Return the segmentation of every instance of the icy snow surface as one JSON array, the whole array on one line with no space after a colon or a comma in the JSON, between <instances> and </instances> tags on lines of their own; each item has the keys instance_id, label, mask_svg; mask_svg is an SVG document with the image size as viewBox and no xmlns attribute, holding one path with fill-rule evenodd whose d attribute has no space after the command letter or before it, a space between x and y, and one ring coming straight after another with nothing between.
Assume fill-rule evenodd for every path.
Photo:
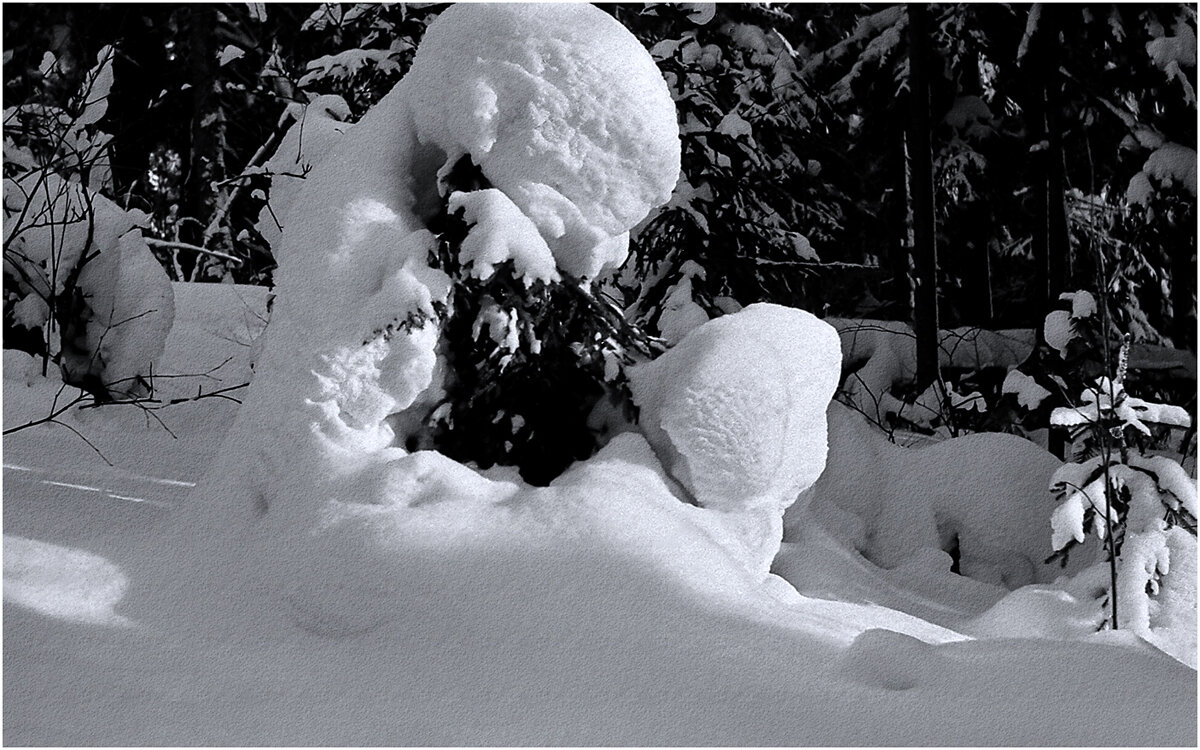
<instances>
[{"instance_id":1,"label":"icy snow surface","mask_svg":"<svg viewBox=\"0 0 1200 750\"><path fill-rule=\"evenodd\" d=\"M462 5L435 21L410 74L345 136L301 189L288 226L272 320L242 406L218 398L180 404L162 412L179 439L171 442L142 413L95 410L68 418L115 461L111 468L50 424L5 439L4 739L11 744L527 745L1010 744L1189 744L1195 742L1195 673L1133 637L1025 640L1013 617L997 612L986 640L934 621L965 621L1005 597L1003 589L959 576L963 589L905 591L905 572L938 564L938 512L944 511L962 535L963 569L1034 577L1022 554L1039 525L1005 536L1027 506L977 505L969 489L975 463L991 467L977 487L1002 487L1024 473L1045 486L1045 460L987 440L930 448L914 463L880 450L854 492L801 498L792 528L820 531L788 568L793 580L821 579L821 598L802 595L731 544L727 516L762 507L778 514L825 463L825 408L836 371L836 336L806 314L763 305L698 328L659 367L682 376L674 389L645 388L669 443L626 433L543 489L480 473L432 452L408 453L395 446L394 426L436 401L441 375L434 301L446 295L447 278L425 265L432 240L421 219L439 201L438 174L468 150L492 183L535 223L563 273L585 273L613 261L624 231L669 190L679 169L674 114L647 54L610 17L589 6ZM257 306L218 285L184 293L166 356L177 372L197 372L234 351L231 380L247 372ZM55 389L24 363L5 361L5 426L43 412ZM706 454L705 417L687 397L686 383L745 397L720 403L727 423L707 423L734 452ZM921 497L945 473L947 492L917 505L917 526L896 544L885 537L906 523L902 500ZM884 573L857 554L854 515L869 553L899 564ZM753 490L714 496L706 482L753 479ZM849 528L827 533L802 519L820 509ZM712 355L737 350L751 355L741 371ZM553 186L522 170L542 162L559 181ZM513 162L510 149L524 146L546 157ZM566 140L532 140L529 117L543 118L540 134ZM886 492L893 502L878 520L871 500ZM578 174L564 155L588 155Z\"/></svg>"}]
</instances>

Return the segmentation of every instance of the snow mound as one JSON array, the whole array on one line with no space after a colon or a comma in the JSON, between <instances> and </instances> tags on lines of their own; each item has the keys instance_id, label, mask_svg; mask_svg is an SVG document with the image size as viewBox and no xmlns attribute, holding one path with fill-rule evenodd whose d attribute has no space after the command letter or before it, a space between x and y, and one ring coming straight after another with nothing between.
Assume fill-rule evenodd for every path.
<instances>
[{"instance_id":1,"label":"snow mound","mask_svg":"<svg viewBox=\"0 0 1200 750\"><path fill-rule=\"evenodd\" d=\"M99 371L101 380L114 392L140 393L137 378L151 375L155 365L159 364L175 315L175 303L172 283L139 231L133 230L122 235L116 243L85 266L79 276L78 285L90 295L89 304L92 316L86 328L83 355L64 359L64 366L84 371Z\"/></svg>"},{"instance_id":2,"label":"snow mound","mask_svg":"<svg viewBox=\"0 0 1200 750\"><path fill-rule=\"evenodd\" d=\"M347 132L305 182L288 217L273 314L249 393L218 459L198 492L209 501L188 508L189 525L211 527L216 538L257 547L255 564L298 621L324 633L356 632L393 617L400 595L388 581L398 549L426 550L465 538L502 538L513 510L502 504L520 485L487 478L436 453L410 453L399 447L406 426L423 418L439 399L447 366L440 348L440 305L450 291L450 278L428 264L436 240L426 225L444 200L464 212L471 227L460 256L474 274L487 275L497 264L512 260L526 279L593 273L612 260L612 242L668 194L678 172L679 147L673 104L655 67L634 37L604 13L584 5L511 6L473 5L450 8L431 26L409 75ZM443 170L452 169L466 152L475 158L494 187L446 195ZM539 502L540 511L517 514L571 537L589 532L587 523L567 524ZM487 89L496 108L491 124L473 119L469 93ZM495 130L486 148L476 141L470 123ZM566 229L551 232L546 221L559 210ZM551 187L562 200L530 201Z\"/></svg>"},{"instance_id":3,"label":"snow mound","mask_svg":"<svg viewBox=\"0 0 1200 750\"><path fill-rule=\"evenodd\" d=\"M448 154L447 168L468 153L490 182L516 204L536 224L563 272L593 278L604 268L621 264L627 252L627 232L654 207L668 200L680 170L680 147L674 107L665 82L648 53L626 29L604 12L587 4L550 6L535 4L460 5L450 7L428 28L405 82L414 92L414 119L420 142L439 147Z\"/></svg>"},{"instance_id":4,"label":"snow mound","mask_svg":"<svg viewBox=\"0 0 1200 750\"><path fill-rule=\"evenodd\" d=\"M63 374L71 381L95 380L115 395L145 393L137 378L151 374L174 319L174 300L170 281L137 229L138 213L127 212L103 196L55 174L36 171L4 181L6 272L17 281L14 292L24 298L15 308L27 328L52 326L47 298L60 297L59 305L75 305L66 315L70 323L50 345L53 354L61 346ZM64 294L73 278L77 294Z\"/></svg>"},{"instance_id":5,"label":"snow mound","mask_svg":"<svg viewBox=\"0 0 1200 750\"><path fill-rule=\"evenodd\" d=\"M529 283L534 280L549 281L559 280L553 255L531 220L500 190L484 189L467 193L457 192L451 194L448 203L449 212L464 210L464 219L472 228L462 243L459 258L464 265L471 264L471 275L483 279L490 278L497 264L512 259L517 275Z\"/></svg>"},{"instance_id":6,"label":"snow mound","mask_svg":"<svg viewBox=\"0 0 1200 750\"><path fill-rule=\"evenodd\" d=\"M795 501L798 493L816 481L824 468L826 448L825 409L837 386L841 356L836 330L804 311L768 304L757 304L701 325L660 358L631 370L630 383L642 428L672 477L678 480L698 505L736 515L744 526L743 539L756 569L766 572L779 545L783 510Z\"/></svg>"},{"instance_id":7,"label":"snow mound","mask_svg":"<svg viewBox=\"0 0 1200 750\"><path fill-rule=\"evenodd\" d=\"M829 405L830 445L826 472L785 515L785 541L803 540L807 525L832 517L845 544L882 568L895 568L931 550L954 551L961 575L1009 589L1035 582L1051 582L1062 572L1057 565L1043 563L1052 552L1048 517L1053 506L1045 487L1061 463L1046 451L1017 436L998 434L969 435L920 448L904 448L889 442L887 436L843 404L835 402Z\"/></svg>"}]
</instances>

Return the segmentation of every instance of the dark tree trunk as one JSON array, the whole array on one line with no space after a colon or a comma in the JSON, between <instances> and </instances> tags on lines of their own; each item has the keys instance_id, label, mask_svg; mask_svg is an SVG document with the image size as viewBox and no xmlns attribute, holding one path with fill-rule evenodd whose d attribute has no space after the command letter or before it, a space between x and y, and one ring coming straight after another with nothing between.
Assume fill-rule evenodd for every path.
<instances>
[{"instance_id":1,"label":"dark tree trunk","mask_svg":"<svg viewBox=\"0 0 1200 750\"><path fill-rule=\"evenodd\" d=\"M1041 36L1044 52L1041 62L1043 66L1043 98L1048 148L1046 166L1046 199L1047 265L1047 292L1050 305L1054 304L1066 289L1071 254L1070 239L1065 202L1065 159L1063 146L1060 103L1063 99L1063 83L1059 71L1059 35L1061 6L1049 3L1043 11L1043 27Z\"/></svg>"},{"instance_id":2,"label":"dark tree trunk","mask_svg":"<svg viewBox=\"0 0 1200 750\"><path fill-rule=\"evenodd\" d=\"M182 241L203 246L205 229L215 210L216 191L211 184L222 177L222 150L224 125L215 88L217 84L216 35L218 20L216 5L195 4L185 7L181 17L188 45L187 54L191 76L192 111L187 174L184 182L180 234ZM194 255L181 259L181 265L189 276L198 258Z\"/></svg>"},{"instance_id":3,"label":"dark tree trunk","mask_svg":"<svg viewBox=\"0 0 1200 750\"><path fill-rule=\"evenodd\" d=\"M957 226L966 240L957 254L957 269L963 284L960 307L962 324L990 328L994 320L991 262L991 243L993 228L993 207L989 201L975 200L964 206ZM977 57L967 56L962 62L962 73L958 88L960 95L973 95L982 97L984 94ZM951 258L940 258L943 269Z\"/></svg>"},{"instance_id":4,"label":"dark tree trunk","mask_svg":"<svg viewBox=\"0 0 1200 750\"><path fill-rule=\"evenodd\" d=\"M1170 219L1171 231L1175 239L1171 256L1171 302L1172 320L1171 337L1175 347L1196 352L1195 286L1194 282L1197 277L1195 215L1190 211Z\"/></svg>"},{"instance_id":5,"label":"dark tree trunk","mask_svg":"<svg viewBox=\"0 0 1200 750\"><path fill-rule=\"evenodd\" d=\"M1029 94L1025 109L1029 131L1031 177L1034 183L1036 221L1032 238L1032 252L1035 265L1031 303L1037 325L1055 305L1066 284L1070 253L1070 243L1065 204L1064 156L1058 104L1061 100L1062 83L1058 68L1058 9L1053 3L1038 7L1039 16L1023 66Z\"/></svg>"},{"instance_id":6,"label":"dark tree trunk","mask_svg":"<svg viewBox=\"0 0 1200 750\"><path fill-rule=\"evenodd\" d=\"M937 254L930 126L928 10L926 5L910 3L907 7L909 22L909 50L910 78L908 146L910 165L910 200L913 216L914 262L914 324L917 340L917 389L921 390L939 378L938 343Z\"/></svg>"}]
</instances>

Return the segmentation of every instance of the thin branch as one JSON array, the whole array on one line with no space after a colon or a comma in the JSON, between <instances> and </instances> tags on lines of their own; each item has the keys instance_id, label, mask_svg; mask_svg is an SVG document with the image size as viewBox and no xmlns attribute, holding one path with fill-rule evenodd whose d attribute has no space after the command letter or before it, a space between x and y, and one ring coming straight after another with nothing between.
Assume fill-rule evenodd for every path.
<instances>
[{"instance_id":1,"label":"thin branch","mask_svg":"<svg viewBox=\"0 0 1200 750\"><path fill-rule=\"evenodd\" d=\"M212 250L196 245L188 243L175 241L170 241L149 237L144 238L149 246L165 249L178 250L185 250L220 258L234 263L240 265L244 262L243 259L218 251Z\"/></svg>"}]
</instances>

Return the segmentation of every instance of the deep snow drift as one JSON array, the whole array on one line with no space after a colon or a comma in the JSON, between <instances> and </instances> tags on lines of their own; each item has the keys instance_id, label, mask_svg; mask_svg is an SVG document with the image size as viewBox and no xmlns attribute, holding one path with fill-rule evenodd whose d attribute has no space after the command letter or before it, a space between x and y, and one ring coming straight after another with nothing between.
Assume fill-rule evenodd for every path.
<instances>
[{"instance_id":1,"label":"deep snow drift","mask_svg":"<svg viewBox=\"0 0 1200 750\"><path fill-rule=\"evenodd\" d=\"M424 221L445 198L474 207L479 244L472 249L479 273L506 259L527 264L528 272L590 275L612 266L625 252L625 234L655 204L666 200L678 171L678 134L665 86L650 58L612 18L589 6L462 5L446 10L431 27L410 75L342 138L309 179L288 215L276 300L252 386L225 435L226 403L194 402L183 415L179 439L192 447L164 455L155 474L114 471L90 486L143 482L162 515L135 522L77 500L82 482L34 479L58 434L31 429L6 442L6 476L21 480L16 497L6 488L5 734L11 744L1189 744L1195 741L1195 672L1125 634L1078 635L1078 640L975 639L963 624L1006 595L898 594L901 566L886 572L863 557L927 549L927 524L903 550L886 550L881 527L855 541L827 533L789 568L796 581L826 571L820 590L804 597L764 564L779 545L780 514L823 470L827 407L840 363L834 329L799 311L755 306L692 331L674 350L636 376L645 433L624 433L546 488L529 488L502 470L479 472L432 452L406 453L403 427L437 400L444 363L439 359L436 301L448 293L448 278L426 264L432 239ZM804 528L803 519L838 504L869 519L885 478L919 487L914 477L877 476L865 496L819 503L807 494L788 529ZM443 196L439 178L465 155L503 195ZM172 332L180 371L197 371L186 359L203 355L191 313ZM160 433L126 427L104 434L125 456L147 453ZM163 491L163 481L199 482L186 498ZM987 538L973 547L984 561L1003 556ZM994 467L995 455L965 450L981 466ZM825 483L848 483L852 466Z\"/></svg>"}]
</instances>

